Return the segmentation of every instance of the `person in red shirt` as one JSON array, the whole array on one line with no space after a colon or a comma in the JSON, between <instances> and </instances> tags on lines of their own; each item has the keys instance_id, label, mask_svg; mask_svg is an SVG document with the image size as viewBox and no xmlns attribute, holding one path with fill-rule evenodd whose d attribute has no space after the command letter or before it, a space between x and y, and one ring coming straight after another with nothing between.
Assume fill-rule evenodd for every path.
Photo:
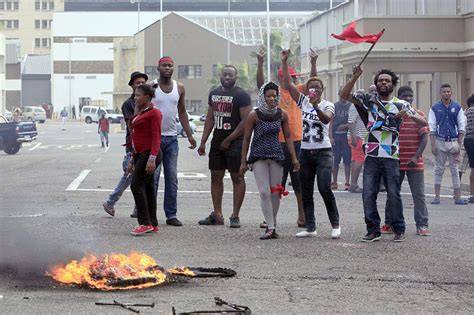
<instances>
[{"instance_id":1,"label":"person in red shirt","mask_svg":"<svg viewBox=\"0 0 474 315\"><path fill-rule=\"evenodd\" d=\"M109 122L104 113L102 113L101 117L98 122L98 132L100 136L101 143L101 147L104 148L105 146L109 147L109 140L108 136L109 130Z\"/></svg>"},{"instance_id":2,"label":"person in red shirt","mask_svg":"<svg viewBox=\"0 0 474 315\"><path fill-rule=\"evenodd\" d=\"M135 91L135 112L137 113L130 118L132 145L134 150L132 158L128 166L128 171L133 173L131 184L131 189L137 209L137 215L139 226L130 232L133 235L139 235L151 232L158 232L158 223L156 213L156 196L154 188L154 173L157 166L160 162L161 129L162 121L162 113L156 109L151 101L155 96L155 91L153 87L145 84L137 87Z\"/></svg>"},{"instance_id":3,"label":"person in red shirt","mask_svg":"<svg viewBox=\"0 0 474 315\"><path fill-rule=\"evenodd\" d=\"M400 128L399 139L400 179L400 186L406 174L409 184L414 206L414 217L416 224L416 235L425 236L431 235L428 226L428 212L425 200L424 181L424 163L422 154L428 142L429 134L429 130L427 121L423 112L412 107L412 113L405 114ZM407 86L401 86L398 91L398 98L411 104L413 101L413 90ZM381 228L381 234L387 234L394 233L390 223L390 216L387 210L385 213L385 223ZM388 210L388 203L386 208Z\"/></svg>"}]
</instances>

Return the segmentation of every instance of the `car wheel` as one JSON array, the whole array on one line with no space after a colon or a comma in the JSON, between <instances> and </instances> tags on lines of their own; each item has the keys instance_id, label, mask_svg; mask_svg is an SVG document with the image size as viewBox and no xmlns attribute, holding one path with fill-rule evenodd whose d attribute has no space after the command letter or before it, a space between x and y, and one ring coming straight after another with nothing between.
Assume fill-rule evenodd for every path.
<instances>
[{"instance_id":1,"label":"car wheel","mask_svg":"<svg viewBox=\"0 0 474 315\"><path fill-rule=\"evenodd\" d=\"M45 120L41 120L40 122L41 124L45 123Z\"/></svg>"},{"instance_id":2,"label":"car wheel","mask_svg":"<svg viewBox=\"0 0 474 315\"><path fill-rule=\"evenodd\" d=\"M184 129L182 129L180 134L182 137L186 137L186 133L185 133Z\"/></svg>"},{"instance_id":3,"label":"car wheel","mask_svg":"<svg viewBox=\"0 0 474 315\"><path fill-rule=\"evenodd\" d=\"M85 121L87 124L91 124L92 122L92 121L91 117L87 116L89 117L86 117Z\"/></svg>"},{"instance_id":4,"label":"car wheel","mask_svg":"<svg viewBox=\"0 0 474 315\"><path fill-rule=\"evenodd\" d=\"M27 120L31 122L33 121L33 118L31 117L30 116Z\"/></svg>"},{"instance_id":5,"label":"car wheel","mask_svg":"<svg viewBox=\"0 0 474 315\"><path fill-rule=\"evenodd\" d=\"M15 143L10 145L9 145L5 147L4 152L10 155L16 154L20 149L21 147L21 143Z\"/></svg>"}]
</instances>

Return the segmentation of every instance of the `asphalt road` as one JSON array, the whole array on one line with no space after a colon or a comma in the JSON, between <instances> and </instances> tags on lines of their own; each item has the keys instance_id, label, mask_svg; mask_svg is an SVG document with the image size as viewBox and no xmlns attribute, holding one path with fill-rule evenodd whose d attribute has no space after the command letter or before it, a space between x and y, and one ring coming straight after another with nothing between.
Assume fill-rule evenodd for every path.
<instances>
[{"instance_id":1,"label":"asphalt road","mask_svg":"<svg viewBox=\"0 0 474 315\"><path fill-rule=\"evenodd\" d=\"M225 227L201 227L196 222L211 212L210 181L206 158L188 149L186 139L180 138L178 216L184 222L184 227L171 227L161 224L159 234L134 237L128 233L137 223L129 217L134 204L132 195L128 190L116 206L116 215L113 219L104 212L101 205L120 178L124 133L111 133L111 148L106 150L100 148L96 124L69 123L67 131L61 131L58 123L49 121L39 126L40 134L38 140L25 147L16 155L0 154L0 314L64 314L131 313L115 306L95 306L95 301L156 302L154 309L140 308L142 313L171 314L172 305L179 312L222 308L214 306L213 299L216 295L228 301L249 306L254 314L377 313L474 313L474 244L473 239L474 205L454 206L447 175L441 205L429 206L431 237L415 236L412 201L405 184L403 198L407 223L407 238L405 243L395 243L387 235L378 243L366 244L359 241L365 233L361 195L338 191L336 196L341 218L342 239L330 240L330 227L319 193L315 192L319 236L311 239L297 239L295 199L291 194L283 199L278 224L280 239L267 241L258 240L263 231L257 227L263 218L253 174L247 173L247 193L241 213L242 229L229 229L227 219ZM48 265L80 258L85 252L104 253L116 252L127 253L132 250L142 251L153 257L164 267L181 266L225 267L237 270L237 276L229 279L195 279L148 289L119 292L103 292L82 288L59 285L43 274ZM232 200L230 179L225 179L224 209L226 218L230 217ZM432 195L432 169L426 170L426 191ZM159 222L164 223L161 192L158 206ZM380 209L385 203L383 193L379 199ZM119 131L118 125L113 125L113 131Z\"/></svg>"}]
</instances>

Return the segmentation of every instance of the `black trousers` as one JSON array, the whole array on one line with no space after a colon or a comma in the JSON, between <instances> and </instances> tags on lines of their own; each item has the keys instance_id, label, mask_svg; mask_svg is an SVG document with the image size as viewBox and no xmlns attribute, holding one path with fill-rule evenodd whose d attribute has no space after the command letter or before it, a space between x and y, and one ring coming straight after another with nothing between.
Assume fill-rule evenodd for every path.
<instances>
[{"instance_id":1,"label":"black trousers","mask_svg":"<svg viewBox=\"0 0 474 315\"><path fill-rule=\"evenodd\" d=\"M158 226L158 222L156 214L157 208L156 196L154 186L154 174L147 174L145 169L149 156L149 151L141 153L134 156L134 170L130 187L133 194L137 210L137 216L139 225L149 225ZM157 157L156 163L159 164L159 160Z\"/></svg>"}]
</instances>

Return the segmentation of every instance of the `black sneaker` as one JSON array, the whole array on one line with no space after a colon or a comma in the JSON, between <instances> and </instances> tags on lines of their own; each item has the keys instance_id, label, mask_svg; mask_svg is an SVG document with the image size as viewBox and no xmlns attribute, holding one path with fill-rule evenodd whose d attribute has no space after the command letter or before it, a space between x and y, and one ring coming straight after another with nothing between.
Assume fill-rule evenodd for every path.
<instances>
[{"instance_id":1,"label":"black sneaker","mask_svg":"<svg viewBox=\"0 0 474 315\"><path fill-rule=\"evenodd\" d=\"M367 233L369 234L365 234L367 235L360 240L363 242L370 242L379 241L381 238L381 234L379 233Z\"/></svg>"},{"instance_id":2,"label":"black sneaker","mask_svg":"<svg viewBox=\"0 0 474 315\"><path fill-rule=\"evenodd\" d=\"M213 213L212 211L211 214L207 217L199 221L198 222L199 225L223 225L224 223L224 221L222 217L218 219L215 215L214 211Z\"/></svg>"},{"instance_id":3,"label":"black sneaker","mask_svg":"<svg viewBox=\"0 0 474 315\"><path fill-rule=\"evenodd\" d=\"M172 219L167 219L166 222L167 225L176 226L181 226L183 225L181 221L180 221L176 218L170 218Z\"/></svg>"},{"instance_id":4,"label":"black sneaker","mask_svg":"<svg viewBox=\"0 0 474 315\"><path fill-rule=\"evenodd\" d=\"M402 231L401 233L395 233L395 235L393 239L394 242L401 242L405 241L405 235Z\"/></svg>"}]
</instances>

